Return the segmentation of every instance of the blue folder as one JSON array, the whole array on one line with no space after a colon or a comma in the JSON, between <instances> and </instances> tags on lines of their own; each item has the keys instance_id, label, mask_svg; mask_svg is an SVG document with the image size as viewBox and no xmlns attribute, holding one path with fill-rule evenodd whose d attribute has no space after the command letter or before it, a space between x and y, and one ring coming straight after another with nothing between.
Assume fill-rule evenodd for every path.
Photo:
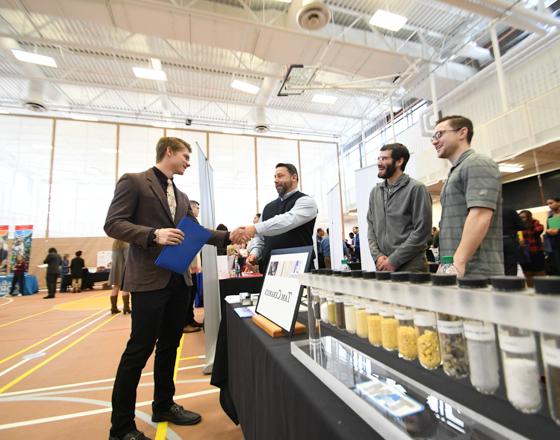
<instances>
[{"instance_id":1,"label":"blue folder","mask_svg":"<svg viewBox=\"0 0 560 440\"><path fill-rule=\"evenodd\" d=\"M181 244L177 245L169 245L165 246L158 257L155 262L156 265L180 274L184 274L192 261L200 250L206 243L212 234L197 223L191 220L185 216L179 223L177 228L184 232L185 238Z\"/></svg>"}]
</instances>

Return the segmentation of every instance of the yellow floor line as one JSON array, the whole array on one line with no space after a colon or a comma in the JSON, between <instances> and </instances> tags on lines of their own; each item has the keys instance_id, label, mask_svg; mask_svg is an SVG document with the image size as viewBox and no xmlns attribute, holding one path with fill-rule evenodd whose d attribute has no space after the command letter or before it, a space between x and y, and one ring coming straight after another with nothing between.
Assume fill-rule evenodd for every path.
<instances>
[{"instance_id":1,"label":"yellow floor line","mask_svg":"<svg viewBox=\"0 0 560 440\"><path fill-rule=\"evenodd\" d=\"M6 323L0 325L0 328L2 328L15 323L28 319L47 313L55 309L49 309L38 313L34 314Z\"/></svg>"},{"instance_id":2,"label":"yellow floor line","mask_svg":"<svg viewBox=\"0 0 560 440\"><path fill-rule=\"evenodd\" d=\"M58 357L83 340L94 332L114 319L119 315L113 315L89 331L54 354L26 372L10 382L1 388L0 389L0 395L27 377L47 364Z\"/></svg>"},{"instance_id":3,"label":"yellow floor line","mask_svg":"<svg viewBox=\"0 0 560 440\"><path fill-rule=\"evenodd\" d=\"M168 422L159 422L157 428L156 435L154 440L165 440L166 438L167 430L168 426ZM173 380L175 382L177 375L182 348L184 339L184 334L180 340L180 344L177 350L176 360L174 370Z\"/></svg>"},{"instance_id":4,"label":"yellow floor line","mask_svg":"<svg viewBox=\"0 0 560 440\"><path fill-rule=\"evenodd\" d=\"M76 326L102 312L104 310L100 310L88 316L79 321L76 322L62 329L39 341L22 349L15 353L0 360L0 365L7 361L16 357L37 346L62 333Z\"/></svg>"}]
</instances>

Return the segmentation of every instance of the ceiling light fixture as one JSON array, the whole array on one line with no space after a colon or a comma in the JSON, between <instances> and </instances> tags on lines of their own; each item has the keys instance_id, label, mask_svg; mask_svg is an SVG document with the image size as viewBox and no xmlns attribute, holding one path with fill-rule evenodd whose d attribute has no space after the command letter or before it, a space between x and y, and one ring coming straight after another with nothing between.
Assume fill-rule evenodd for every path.
<instances>
[{"instance_id":1,"label":"ceiling light fixture","mask_svg":"<svg viewBox=\"0 0 560 440\"><path fill-rule=\"evenodd\" d=\"M333 104L337 101L337 97L336 96L321 94L314 94L312 100L312 102L324 104Z\"/></svg>"},{"instance_id":2,"label":"ceiling light fixture","mask_svg":"<svg viewBox=\"0 0 560 440\"><path fill-rule=\"evenodd\" d=\"M404 26L407 21L406 17L396 14L380 9L378 9L372 17L369 22L371 25L382 28L387 29L394 32L398 31Z\"/></svg>"},{"instance_id":3,"label":"ceiling light fixture","mask_svg":"<svg viewBox=\"0 0 560 440\"><path fill-rule=\"evenodd\" d=\"M235 89L245 92L245 93L256 94L258 93L260 89L259 87L249 83L243 81L237 80L233 80L230 86Z\"/></svg>"},{"instance_id":4,"label":"ceiling light fixture","mask_svg":"<svg viewBox=\"0 0 560 440\"><path fill-rule=\"evenodd\" d=\"M148 68L136 67L132 67L134 74L137 78L153 80L162 81L167 81L167 77L165 72L163 70L159 70Z\"/></svg>"},{"instance_id":5,"label":"ceiling light fixture","mask_svg":"<svg viewBox=\"0 0 560 440\"><path fill-rule=\"evenodd\" d=\"M518 172L523 171L523 167L517 164L499 164L499 168L500 172L505 173L514 173Z\"/></svg>"},{"instance_id":6,"label":"ceiling light fixture","mask_svg":"<svg viewBox=\"0 0 560 440\"><path fill-rule=\"evenodd\" d=\"M12 52L16 59L20 61L35 64L56 68L57 66L55 59L49 56L39 54L25 51L17 49L11 49Z\"/></svg>"}]
</instances>

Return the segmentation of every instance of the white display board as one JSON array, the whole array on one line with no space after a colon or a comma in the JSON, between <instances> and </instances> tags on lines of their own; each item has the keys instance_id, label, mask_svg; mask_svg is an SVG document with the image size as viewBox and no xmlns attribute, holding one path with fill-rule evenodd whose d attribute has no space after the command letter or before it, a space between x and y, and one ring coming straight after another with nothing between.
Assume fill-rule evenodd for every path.
<instances>
[{"instance_id":1,"label":"white display board","mask_svg":"<svg viewBox=\"0 0 560 440\"><path fill-rule=\"evenodd\" d=\"M344 257L343 248L343 243L342 210L341 204L339 184L336 184L328 193L327 197L328 201L329 233L330 254L331 260L331 265L332 269L340 269L341 265L341 261Z\"/></svg>"},{"instance_id":2,"label":"white display board","mask_svg":"<svg viewBox=\"0 0 560 440\"><path fill-rule=\"evenodd\" d=\"M298 310L302 289L299 277L306 269L310 263L313 247L309 246L288 249L274 250L271 255L260 296L256 308L256 312L279 326L287 332L291 333Z\"/></svg>"},{"instance_id":3,"label":"white display board","mask_svg":"<svg viewBox=\"0 0 560 440\"><path fill-rule=\"evenodd\" d=\"M355 171L356 191L356 199L358 219L358 224L360 231L360 258L362 270L375 271L375 265L369 249L368 236L367 214L369 207L369 201L370 193L374 186L383 180L377 177L378 173L377 165L373 165Z\"/></svg>"},{"instance_id":4,"label":"white display board","mask_svg":"<svg viewBox=\"0 0 560 440\"><path fill-rule=\"evenodd\" d=\"M112 264L112 252L111 250L105 251L98 251L97 254L97 267L100 267L111 268Z\"/></svg>"}]
</instances>

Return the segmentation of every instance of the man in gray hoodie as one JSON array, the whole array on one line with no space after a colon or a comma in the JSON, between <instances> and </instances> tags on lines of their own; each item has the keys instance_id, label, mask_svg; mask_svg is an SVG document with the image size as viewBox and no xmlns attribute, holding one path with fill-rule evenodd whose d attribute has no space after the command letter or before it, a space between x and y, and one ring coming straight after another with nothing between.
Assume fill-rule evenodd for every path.
<instances>
[{"instance_id":1,"label":"man in gray hoodie","mask_svg":"<svg viewBox=\"0 0 560 440\"><path fill-rule=\"evenodd\" d=\"M368 239L370 251L378 271L427 271L427 263L425 251L431 235L432 219L432 201L426 186L404 173L405 168L410 156L408 149L400 143L385 144L380 151L378 159L378 177L385 179L373 188L370 194L369 208L367 217L368 229Z\"/></svg>"}]
</instances>

